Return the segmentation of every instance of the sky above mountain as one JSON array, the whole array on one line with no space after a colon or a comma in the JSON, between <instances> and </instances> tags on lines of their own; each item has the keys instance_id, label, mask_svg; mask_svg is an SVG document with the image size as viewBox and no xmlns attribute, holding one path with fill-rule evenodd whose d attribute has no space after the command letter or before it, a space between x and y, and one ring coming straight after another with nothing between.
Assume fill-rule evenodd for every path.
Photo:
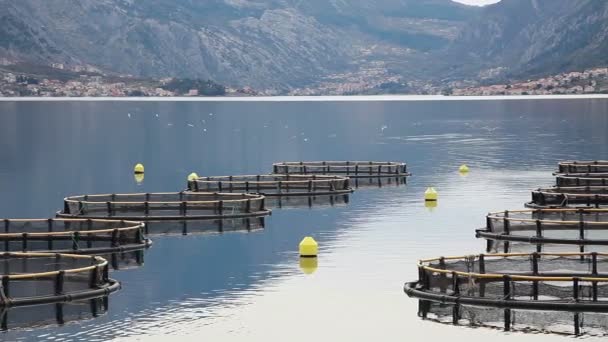
<instances>
[{"instance_id":1,"label":"sky above mountain","mask_svg":"<svg viewBox=\"0 0 608 342\"><path fill-rule=\"evenodd\" d=\"M454 1L462 3L469 5L473 5L480 6L487 5L499 2L500 0L452 0Z\"/></svg>"}]
</instances>

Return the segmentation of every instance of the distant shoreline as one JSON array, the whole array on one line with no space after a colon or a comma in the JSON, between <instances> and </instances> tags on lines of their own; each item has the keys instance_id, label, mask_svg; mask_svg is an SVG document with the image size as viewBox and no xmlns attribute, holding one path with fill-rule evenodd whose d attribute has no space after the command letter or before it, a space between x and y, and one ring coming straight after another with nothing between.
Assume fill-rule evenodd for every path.
<instances>
[{"instance_id":1,"label":"distant shoreline","mask_svg":"<svg viewBox=\"0 0 608 342\"><path fill-rule=\"evenodd\" d=\"M587 94L585 95L512 95L490 96L455 96L433 95L380 95L326 96L278 96L218 97L0 97L0 102L343 102L406 101L478 101L501 100L551 100L586 99L608 99L608 94Z\"/></svg>"}]
</instances>

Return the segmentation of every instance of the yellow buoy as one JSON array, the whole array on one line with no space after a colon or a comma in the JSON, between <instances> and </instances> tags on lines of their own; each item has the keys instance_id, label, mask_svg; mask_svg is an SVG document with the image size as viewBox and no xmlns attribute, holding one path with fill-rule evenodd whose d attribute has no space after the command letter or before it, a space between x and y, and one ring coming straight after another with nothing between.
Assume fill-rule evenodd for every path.
<instances>
[{"instance_id":1,"label":"yellow buoy","mask_svg":"<svg viewBox=\"0 0 608 342\"><path fill-rule=\"evenodd\" d=\"M144 178L144 174L142 173L135 173L134 176L136 183L139 184L143 182Z\"/></svg>"},{"instance_id":2,"label":"yellow buoy","mask_svg":"<svg viewBox=\"0 0 608 342\"><path fill-rule=\"evenodd\" d=\"M144 172L144 168L143 164L139 163L135 165L134 169L134 173L137 174L143 174Z\"/></svg>"},{"instance_id":3,"label":"yellow buoy","mask_svg":"<svg viewBox=\"0 0 608 342\"><path fill-rule=\"evenodd\" d=\"M199 177L195 172L194 172L189 175L188 174L187 180L190 181L194 181L200 178Z\"/></svg>"},{"instance_id":4,"label":"yellow buoy","mask_svg":"<svg viewBox=\"0 0 608 342\"><path fill-rule=\"evenodd\" d=\"M425 201L437 201L438 197L438 194L434 187L431 187L427 188L424 194Z\"/></svg>"},{"instance_id":5,"label":"yellow buoy","mask_svg":"<svg viewBox=\"0 0 608 342\"><path fill-rule=\"evenodd\" d=\"M299 261L299 264L300 268L304 274L311 274L315 272L318 267L318 258L314 257L301 257Z\"/></svg>"},{"instance_id":6,"label":"yellow buoy","mask_svg":"<svg viewBox=\"0 0 608 342\"><path fill-rule=\"evenodd\" d=\"M464 164L459 167L459 172L462 173L468 173L469 171L469 167L465 164Z\"/></svg>"},{"instance_id":7,"label":"yellow buoy","mask_svg":"<svg viewBox=\"0 0 608 342\"><path fill-rule=\"evenodd\" d=\"M311 237L306 237L300 242L299 246L299 250L300 256L305 258L308 257L316 257L318 253L318 243Z\"/></svg>"}]
</instances>

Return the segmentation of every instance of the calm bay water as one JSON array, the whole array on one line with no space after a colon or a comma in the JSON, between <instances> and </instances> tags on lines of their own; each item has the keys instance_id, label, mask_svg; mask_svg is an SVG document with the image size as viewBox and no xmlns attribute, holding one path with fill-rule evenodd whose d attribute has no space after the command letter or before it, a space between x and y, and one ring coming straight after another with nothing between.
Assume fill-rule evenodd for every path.
<instances>
[{"instance_id":1,"label":"calm bay water","mask_svg":"<svg viewBox=\"0 0 608 342\"><path fill-rule=\"evenodd\" d=\"M608 159L608 99L571 99L567 100L343 102L0 102L0 217L27 218L54 216L65 196L77 194L173 191L185 189L185 177L194 170L200 175L254 174L271 172L272 162L299 160L405 160L413 175L405 186L364 187L352 194L348 204L308 208L276 209L261 230L248 233L152 237L154 245L145 252L144 266L112 272L111 276L124 284L121 291L110 297L108 311L104 316L58 326L13 330L0 334L0 340L65 341L94 340L167 340L167 334L178 335L180 340L250 341L371 340L391 341L428 339L544 341L563 338L555 335L511 333L438 324L417 318L418 303L402 293L403 282L417 279L416 259L483 252L485 242L474 238L474 229L483 226L486 212L522 208L533 188L553 184L552 174L559 159ZM297 244L305 234L314 236L322 248L315 273L305 275L299 267ZM425 187L435 185L441 198L436 208L426 208L422 200ZM137 161L146 164L145 182L136 184L131 170ZM456 169L464 162L472 168L467 178L459 175Z\"/></svg>"}]
</instances>

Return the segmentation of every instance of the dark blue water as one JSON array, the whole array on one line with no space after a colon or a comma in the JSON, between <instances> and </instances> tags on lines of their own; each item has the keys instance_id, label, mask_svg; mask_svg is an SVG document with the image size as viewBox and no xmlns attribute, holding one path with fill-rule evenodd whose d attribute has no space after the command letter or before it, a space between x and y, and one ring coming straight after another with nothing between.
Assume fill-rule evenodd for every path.
<instances>
[{"instance_id":1,"label":"dark blue water","mask_svg":"<svg viewBox=\"0 0 608 342\"><path fill-rule=\"evenodd\" d=\"M474 229L484 225L484 215L490 211L521 208L533 187L552 185L551 173L560 159L608 159L608 100L573 100L452 101L430 102L137 102L0 102L0 218L52 217L65 196L78 194L177 191L185 188L187 175L194 171L203 176L270 173L272 162L306 160L384 160L405 161L413 175L406 186L365 187L352 194L348 204L275 210L262 230L238 233L153 236L154 246L145 252L144 266L114 272L110 275L124 284L122 290L110 297L108 312L101 317L39 328L21 328L0 334L1 340L165 340L167 334L177 335L180 340L311 340L336 340L473 339L513 339L513 335L494 330L453 327L420 320L417 316L417 303L402 292L402 282L417 279L416 259L444 255L462 255L482 252L486 242L474 239ZM307 275L300 268L296 245L305 235L314 235L321 247L317 270ZM441 198L436 208L426 208L422 200L425 187L435 185ZM146 166L145 180L139 185L134 179L131 168L139 161ZM554 335L517 335L518 339L542 340L560 338ZM456 171L461 163L469 164L471 173L464 178Z\"/></svg>"}]
</instances>

